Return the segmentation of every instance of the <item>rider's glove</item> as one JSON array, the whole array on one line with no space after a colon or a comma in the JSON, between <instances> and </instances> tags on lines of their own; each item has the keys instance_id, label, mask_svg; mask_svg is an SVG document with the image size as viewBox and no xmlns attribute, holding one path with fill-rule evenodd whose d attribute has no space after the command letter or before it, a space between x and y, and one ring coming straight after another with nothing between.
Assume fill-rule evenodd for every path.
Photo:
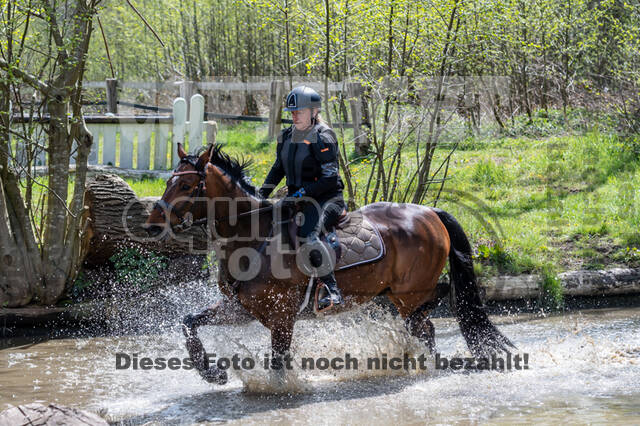
<instances>
[{"instance_id":1,"label":"rider's glove","mask_svg":"<svg viewBox=\"0 0 640 426\"><path fill-rule=\"evenodd\" d=\"M302 198L306 193L305 189L303 188L301 188L293 194L292 195L291 197L296 198Z\"/></svg>"}]
</instances>

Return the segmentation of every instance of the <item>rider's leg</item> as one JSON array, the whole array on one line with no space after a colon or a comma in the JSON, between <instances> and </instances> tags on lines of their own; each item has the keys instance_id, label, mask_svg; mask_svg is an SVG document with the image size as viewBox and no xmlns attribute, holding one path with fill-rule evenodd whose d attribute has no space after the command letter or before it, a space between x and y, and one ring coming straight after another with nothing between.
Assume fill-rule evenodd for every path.
<instances>
[{"instance_id":1,"label":"rider's leg","mask_svg":"<svg viewBox=\"0 0 640 426\"><path fill-rule=\"evenodd\" d=\"M310 264L315 268L320 268L323 264L323 256L321 250L325 250L319 239L319 234L323 228L334 225L340 215L333 212L338 210L338 207L327 206L332 203L327 203L323 206L313 203L307 203L303 210L304 218L304 222L299 229L299 236L306 239L306 244L314 245L318 245L319 249L311 249L309 255ZM322 307L330 305L333 300L334 305L342 303L342 296L338 288L332 268L329 271L319 278L326 286L328 291L328 296L319 301Z\"/></svg>"},{"instance_id":2,"label":"rider's leg","mask_svg":"<svg viewBox=\"0 0 640 426\"><path fill-rule=\"evenodd\" d=\"M327 232L331 231L337 223L340 216L345 206L342 200L328 201L323 207L323 211L320 219L319 228ZM318 302L321 309L331 305L331 303L336 304L341 304L343 301L342 295L336 281L333 268L329 273L319 278L326 286L328 290L328 294Z\"/></svg>"},{"instance_id":3,"label":"rider's leg","mask_svg":"<svg viewBox=\"0 0 640 426\"><path fill-rule=\"evenodd\" d=\"M323 231L327 232L333 228L337 222L344 208L344 202L340 199L326 201L321 207L322 211L318 212L318 206L314 204L310 204L304 209L305 219L301 232L307 239L307 244L321 244L319 240L319 234ZM341 304L343 299L332 268L318 279L327 287L327 296L319 300L319 307L322 308L335 304ZM310 262L313 267L318 268L322 266L323 257L320 250L310 250ZM306 220L308 216L311 220Z\"/></svg>"}]
</instances>

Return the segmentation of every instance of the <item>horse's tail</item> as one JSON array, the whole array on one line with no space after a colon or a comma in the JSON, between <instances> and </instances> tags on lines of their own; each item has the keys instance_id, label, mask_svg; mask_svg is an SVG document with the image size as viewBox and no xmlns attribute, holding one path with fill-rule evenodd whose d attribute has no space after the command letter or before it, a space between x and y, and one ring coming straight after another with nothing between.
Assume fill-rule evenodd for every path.
<instances>
[{"instance_id":1,"label":"horse's tail","mask_svg":"<svg viewBox=\"0 0 640 426\"><path fill-rule=\"evenodd\" d=\"M451 288L452 295L451 300L451 307L456 317L463 335L471 352L476 356L485 356L497 350L507 351L507 347L515 347L495 326L488 317L481 300L472 261L472 253L469 241L458 221L450 214L438 208L434 208L434 212L438 215L448 232L451 242L449 255Z\"/></svg>"}]
</instances>

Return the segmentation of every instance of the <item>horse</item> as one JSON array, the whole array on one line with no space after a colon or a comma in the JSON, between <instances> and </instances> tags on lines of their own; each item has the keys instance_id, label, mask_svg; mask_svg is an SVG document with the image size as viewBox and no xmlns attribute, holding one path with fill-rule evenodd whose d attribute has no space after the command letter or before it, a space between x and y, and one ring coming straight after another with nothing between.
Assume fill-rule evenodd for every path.
<instances>
[{"instance_id":1,"label":"horse","mask_svg":"<svg viewBox=\"0 0 640 426\"><path fill-rule=\"evenodd\" d=\"M278 205L261 197L245 173L250 162L233 158L223 152L220 145L211 145L200 155L188 155L179 143L177 149L180 160L168 181L163 196L154 206L144 226L149 236L166 238L169 233L199 224L206 226L214 235L216 258L219 264L218 286L224 296L221 301L197 314L186 316L182 325L191 359L202 377L211 383L226 384L226 372L208 364L203 345L196 334L199 326L225 323L226 319L245 311L271 331L272 369L280 369L289 354L294 327L310 276L298 269L295 253L277 253L273 248L278 225L273 218ZM410 334L423 342L432 354L435 350L434 327L428 315L448 293L451 307L469 349L474 356L484 356L516 347L490 322L481 300L472 262L472 249L463 228L452 215L443 210L420 205L377 202L360 208L358 212L376 225L386 248L385 256L376 262L337 271L336 276L346 302L332 312L340 312L365 304L378 295L385 295L396 308ZM441 291L438 280L448 258L450 282L446 291ZM278 276L273 262L280 262L280 268L291 272L286 276ZM257 228L260 237L251 236Z\"/></svg>"}]
</instances>

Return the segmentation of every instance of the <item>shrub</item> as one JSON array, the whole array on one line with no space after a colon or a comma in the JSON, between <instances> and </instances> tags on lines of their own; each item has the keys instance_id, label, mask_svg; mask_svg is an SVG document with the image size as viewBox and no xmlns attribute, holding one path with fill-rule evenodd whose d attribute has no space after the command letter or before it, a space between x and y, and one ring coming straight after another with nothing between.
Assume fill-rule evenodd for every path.
<instances>
[{"instance_id":1,"label":"shrub","mask_svg":"<svg viewBox=\"0 0 640 426\"><path fill-rule=\"evenodd\" d=\"M129 286L144 291L149 289L151 282L158 278L159 272L167 267L166 257L158 255L152 252L144 252L136 248L120 248L115 254L111 256L109 260L113 262L116 273L116 279L119 285L124 286Z\"/></svg>"}]
</instances>

